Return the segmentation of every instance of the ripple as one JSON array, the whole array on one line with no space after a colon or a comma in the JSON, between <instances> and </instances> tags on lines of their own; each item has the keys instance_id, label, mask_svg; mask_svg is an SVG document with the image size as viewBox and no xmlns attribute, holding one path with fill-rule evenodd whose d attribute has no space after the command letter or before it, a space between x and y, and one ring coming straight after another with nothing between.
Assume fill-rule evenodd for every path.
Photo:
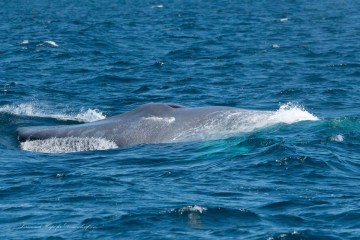
<instances>
[{"instance_id":1,"label":"ripple","mask_svg":"<svg viewBox=\"0 0 360 240\"><path fill-rule=\"evenodd\" d=\"M296 231L283 233L277 234L273 236L265 238L268 240L304 240L321 239L325 240L326 239L330 239L330 240L334 239L334 240L338 238L334 237L333 237L326 232L327 231L321 231L304 230L300 231Z\"/></svg>"}]
</instances>

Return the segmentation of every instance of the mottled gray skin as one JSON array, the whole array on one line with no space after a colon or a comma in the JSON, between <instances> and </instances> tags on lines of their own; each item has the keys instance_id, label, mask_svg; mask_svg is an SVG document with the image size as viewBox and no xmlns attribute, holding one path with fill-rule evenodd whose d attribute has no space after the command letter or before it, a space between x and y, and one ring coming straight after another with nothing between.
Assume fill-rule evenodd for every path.
<instances>
[{"instance_id":1,"label":"mottled gray skin","mask_svg":"<svg viewBox=\"0 0 360 240\"><path fill-rule=\"evenodd\" d=\"M129 146L139 144L147 144L172 142L177 139L181 139L182 134L196 129L204 125L211 119L224 113L238 112L243 110L230 107L202 107L192 108L171 104L146 104L128 112L102 120L88 123L74 125L39 127L23 127L18 129L19 141L47 139L50 138L79 137L83 138L86 137L103 138L115 142L119 147L124 146Z\"/></svg>"}]
</instances>

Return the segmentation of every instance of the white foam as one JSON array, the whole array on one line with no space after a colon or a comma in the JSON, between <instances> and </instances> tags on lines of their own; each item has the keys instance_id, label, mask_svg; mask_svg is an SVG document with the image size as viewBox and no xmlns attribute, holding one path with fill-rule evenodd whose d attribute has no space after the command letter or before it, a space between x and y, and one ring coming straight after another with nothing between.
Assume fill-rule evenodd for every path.
<instances>
[{"instance_id":1,"label":"white foam","mask_svg":"<svg viewBox=\"0 0 360 240\"><path fill-rule=\"evenodd\" d=\"M45 41L45 43L53 47L58 47L58 44L54 41Z\"/></svg>"},{"instance_id":2,"label":"white foam","mask_svg":"<svg viewBox=\"0 0 360 240\"><path fill-rule=\"evenodd\" d=\"M302 121L315 121L319 119L312 114L306 111L303 107L289 103L284 105L283 105L276 111L241 110L237 111L219 111L207 116L207 120L190 129L186 129L173 137L172 142L195 140L205 140L222 138L231 136L235 134L252 132L260 129L283 123L286 124L290 124Z\"/></svg>"},{"instance_id":3,"label":"white foam","mask_svg":"<svg viewBox=\"0 0 360 240\"><path fill-rule=\"evenodd\" d=\"M39 111L35 110L35 106L31 104L23 103L24 104L14 105L4 105L0 107L0 112L10 113L11 114L23 116L37 116L40 114Z\"/></svg>"},{"instance_id":4,"label":"white foam","mask_svg":"<svg viewBox=\"0 0 360 240\"><path fill-rule=\"evenodd\" d=\"M288 103L281 106L280 107L273 115L269 117L269 124L273 124L282 123L290 124L301 121L315 121L320 119L307 111L302 107L291 103Z\"/></svg>"},{"instance_id":5,"label":"white foam","mask_svg":"<svg viewBox=\"0 0 360 240\"><path fill-rule=\"evenodd\" d=\"M96 109L87 109L82 111L78 114L74 116L74 119L79 121L88 122L92 122L100 120L107 118L106 117L103 113Z\"/></svg>"},{"instance_id":6,"label":"white foam","mask_svg":"<svg viewBox=\"0 0 360 240\"><path fill-rule=\"evenodd\" d=\"M340 134L336 135L331 137L331 141L339 142L343 142L344 141L344 137Z\"/></svg>"},{"instance_id":7,"label":"white foam","mask_svg":"<svg viewBox=\"0 0 360 240\"><path fill-rule=\"evenodd\" d=\"M29 40L23 40L19 43L23 45L29 44Z\"/></svg>"},{"instance_id":8,"label":"white foam","mask_svg":"<svg viewBox=\"0 0 360 240\"><path fill-rule=\"evenodd\" d=\"M191 206L186 206L179 209L171 209L170 212L177 212L181 214L187 213L188 215L189 211L191 214L191 212L196 213L202 213L208 209L206 207L202 207L197 205L192 206L190 205Z\"/></svg>"},{"instance_id":9,"label":"white foam","mask_svg":"<svg viewBox=\"0 0 360 240\"><path fill-rule=\"evenodd\" d=\"M286 18L280 18L279 21L282 22L286 22L290 19Z\"/></svg>"},{"instance_id":10,"label":"white foam","mask_svg":"<svg viewBox=\"0 0 360 240\"><path fill-rule=\"evenodd\" d=\"M22 116L41 117L54 118L60 120L70 120L84 122L91 122L104 119L106 117L103 113L96 109L81 110L81 112L76 114L54 113L48 111L43 109L37 105L33 103L23 103L18 105L6 105L0 106L0 112L4 112L16 115Z\"/></svg>"},{"instance_id":11,"label":"white foam","mask_svg":"<svg viewBox=\"0 0 360 240\"><path fill-rule=\"evenodd\" d=\"M151 8L162 8L165 6L163 4L160 4L156 5L152 5Z\"/></svg>"},{"instance_id":12,"label":"white foam","mask_svg":"<svg viewBox=\"0 0 360 240\"><path fill-rule=\"evenodd\" d=\"M115 143L106 139L102 138L98 138L88 137L84 138L76 137L68 137L66 138L51 138L43 140L39 140L27 141L21 143L20 145L21 149L28 151L36 152L53 153L64 153L84 151L101 150L113 149L119 147Z\"/></svg>"},{"instance_id":13,"label":"white foam","mask_svg":"<svg viewBox=\"0 0 360 240\"><path fill-rule=\"evenodd\" d=\"M272 47L273 48L279 48L281 47L277 44L273 44Z\"/></svg>"},{"instance_id":14,"label":"white foam","mask_svg":"<svg viewBox=\"0 0 360 240\"><path fill-rule=\"evenodd\" d=\"M203 207L195 205L193 206L188 206L182 209L185 210L192 212L197 212L201 213L207 210L207 208L205 207Z\"/></svg>"}]
</instances>

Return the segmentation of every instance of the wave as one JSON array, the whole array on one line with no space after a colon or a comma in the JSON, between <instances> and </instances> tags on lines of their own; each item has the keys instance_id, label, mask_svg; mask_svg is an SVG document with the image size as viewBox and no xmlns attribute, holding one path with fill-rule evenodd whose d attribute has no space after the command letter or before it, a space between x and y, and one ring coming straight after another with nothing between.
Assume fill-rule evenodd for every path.
<instances>
[{"instance_id":1,"label":"wave","mask_svg":"<svg viewBox=\"0 0 360 240\"><path fill-rule=\"evenodd\" d=\"M206 226L211 226L215 228L222 226L230 227L235 225L238 226L249 226L262 219L257 213L256 213L247 209L237 209L222 207L206 207L195 205L191 205L183 207L180 208L172 209L164 213L165 216L173 217L178 220L186 222L190 226L196 228Z\"/></svg>"},{"instance_id":2,"label":"wave","mask_svg":"<svg viewBox=\"0 0 360 240\"><path fill-rule=\"evenodd\" d=\"M165 212L167 214L178 216L185 215L197 214L206 216L231 217L237 217L239 216L251 218L256 218L254 219L261 218L256 213L244 208L238 209L227 208L221 207L205 207L197 205L189 205L184 207L171 209Z\"/></svg>"},{"instance_id":3,"label":"wave","mask_svg":"<svg viewBox=\"0 0 360 240\"><path fill-rule=\"evenodd\" d=\"M64 138L51 138L43 140L37 140L27 141L20 143L20 149L34 152L53 153L64 153L84 151L101 150L105 150L109 149L118 148L118 146L113 142L103 138L99 138L87 137L83 138L77 137L68 137Z\"/></svg>"},{"instance_id":4,"label":"wave","mask_svg":"<svg viewBox=\"0 0 360 240\"><path fill-rule=\"evenodd\" d=\"M2 112L20 116L39 117L50 118L54 118L60 120L69 120L83 122L91 122L104 119L107 117L103 113L96 109L81 110L80 113L72 114L58 113L54 113L47 111L33 103L23 103L16 105L6 105L0 106L0 112Z\"/></svg>"},{"instance_id":5,"label":"wave","mask_svg":"<svg viewBox=\"0 0 360 240\"><path fill-rule=\"evenodd\" d=\"M342 239L340 238L334 238L333 236L334 232L328 232L324 230L304 229L300 229L302 230L296 230L289 232L280 233L269 237L264 236L263 239L270 240L297 240L301 239L302 240L323 239L331 239L329 240L336 239Z\"/></svg>"},{"instance_id":6,"label":"wave","mask_svg":"<svg viewBox=\"0 0 360 240\"><path fill-rule=\"evenodd\" d=\"M180 207L182 208L172 209L167 212L172 214L174 214L173 213L181 215L185 214L194 213L198 213L202 214L204 212L208 210L208 208L196 205L188 205L190 206Z\"/></svg>"}]
</instances>

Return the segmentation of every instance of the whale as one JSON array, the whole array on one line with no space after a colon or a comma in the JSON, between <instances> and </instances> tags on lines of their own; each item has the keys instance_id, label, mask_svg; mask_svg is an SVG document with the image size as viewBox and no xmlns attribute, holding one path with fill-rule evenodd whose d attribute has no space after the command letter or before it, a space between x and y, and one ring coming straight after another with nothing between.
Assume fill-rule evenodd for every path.
<instances>
[{"instance_id":1,"label":"whale","mask_svg":"<svg viewBox=\"0 0 360 240\"><path fill-rule=\"evenodd\" d=\"M52 126L35 126L21 127L17 129L18 139L21 142L37 140L79 138L90 138L103 139L113 142L118 147L131 146L141 144L171 143L175 142L218 138L241 132L248 132L274 124L281 122L283 117L281 112L277 111L252 110L221 106L189 107L170 103L150 103L138 107L130 111L101 120L93 122L68 125ZM296 120L311 120L312 114L293 119Z\"/></svg>"},{"instance_id":2,"label":"whale","mask_svg":"<svg viewBox=\"0 0 360 240\"><path fill-rule=\"evenodd\" d=\"M141 144L151 144L171 142L186 137L186 135L193 135L202 127L209 124L209 120L213 120L225 113L227 114L239 112L239 109L231 107L214 106L206 107L187 107L176 104L150 103L141 106L133 110L101 120L94 122L70 125L52 126L39 126L21 127L17 129L19 142L54 138L66 138L70 137L87 138L99 138L106 139L113 142L120 147Z\"/></svg>"}]
</instances>

